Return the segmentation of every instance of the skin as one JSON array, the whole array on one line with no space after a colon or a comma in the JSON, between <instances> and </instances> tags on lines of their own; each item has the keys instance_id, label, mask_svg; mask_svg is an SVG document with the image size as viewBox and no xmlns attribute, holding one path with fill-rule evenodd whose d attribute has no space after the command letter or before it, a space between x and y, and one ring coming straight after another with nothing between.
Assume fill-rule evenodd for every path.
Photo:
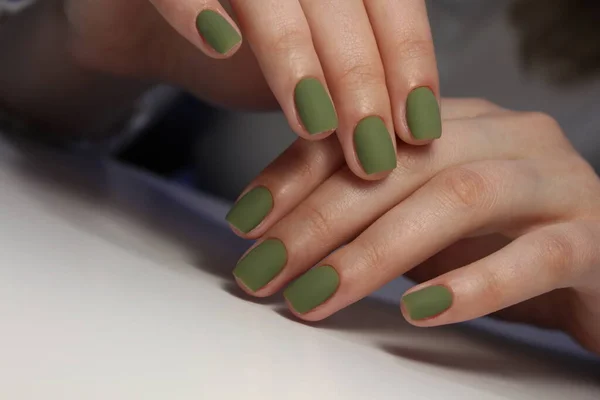
<instances>
[{"instance_id":1,"label":"skin","mask_svg":"<svg viewBox=\"0 0 600 400\"><path fill-rule=\"evenodd\" d=\"M571 146L556 122L546 114L509 111L482 100L445 100L443 110L445 136L430 147L403 147L398 152L398 166L388 178L379 182L367 182L356 179L343 164L343 154L332 140L313 142L297 141L248 187L266 186L274 196L274 208L261 225L244 237L255 239L275 238L283 241L288 253L286 266L275 278L256 292L241 287L253 296L271 296L315 265L330 265L339 273L340 284L333 296L319 306L303 314L295 313L301 319L312 321L321 320L368 295L388 282L404 274L418 282L408 293L430 286L443 285L452 291L453 303L449 309L431 318L414 322L402 308L403 315L414 325L428 327L455 323L487 315L565 331L590 350L600 354L600 237L600 178Z\"/></svg>"},{"instance_id":2,"label":"skin","mask_svg":"<svg viewBox=\"0 0 600 400\"><path fill-rule=\"evenodd\" d=\"M383 178L389 170L368 175L360 164L353 139L355 126L365 117L378 116L384 121L395 147L395 133L405 142L417 145L426 144L431 141L413 139L408 131L405 112L408 93L418 87L429 87L437 97L439 90L437 69L424 0L297 0L231 1L205 0L48 0L1 28L0 33L11 40L0 44L0 52L20 55L8 65L0 66L0 74L7 79L0 81L0 102L5 107L44 123L52 123L60 129L80 130L86 118L96 124L101 118L86 115L86 110L108 111L116 108L126 80L133 82L127 96L121 97L129 101L154 82L165 82L179 86L210 102L232 108L269 109L280 105L295 133L308 140L321 140L332 134L333 130L310 135L300 122L294 100L294 89L300 80L308 77L318 79L332 98L339 121L337 132L348 166L358 177L373 180ZM219 14L241 34L243 40L224 54L215 52L199 34L195 24L198 13L208 9ZM39 86L25 91L22 87L34 78L48 86L44 103L39 105ZM82 122L75 125L72 119L73 104L87 102L81 109ZM28 66L32 57L41 60L46 68L33 71ZM68 100L64 110L45 110L43 104L61 104L64 98ZM14 44L13 38L21 38L22 43ZM15 87L21 88L15 96Z\"/></svg>"}]
</instances>

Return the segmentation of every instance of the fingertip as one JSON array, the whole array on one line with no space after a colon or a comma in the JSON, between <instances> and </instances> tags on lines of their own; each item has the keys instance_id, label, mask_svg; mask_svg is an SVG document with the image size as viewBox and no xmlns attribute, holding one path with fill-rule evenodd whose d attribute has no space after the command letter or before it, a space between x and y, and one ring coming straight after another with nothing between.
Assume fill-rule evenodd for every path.
<instances>
[{"instance_id":1,"label":"fingertip","mask_svg":"<svg viewBox=\"0 0 600 400\"><path fill-rule=\"evenodd\" d=\"M227 13L223 10L204 9L196 16L196 28L202 40L203 46L203 50L207 56L217 59L223 59L230 58L238 51L242 44L242 36L241 32L235 23Z\"/></svg>"},{"instance_id":2,"label":"fingertip","mask_svg":"<svg viewBox=\"0 0 600 400\"><path fill-rule=\"evenodd\" d=\"M440 325L437 319L451 309L454 302L454 295L450 288L443 285L434 285L412 289L404 295L401 300L401 312L406 320L413 325L421 327Z\"/></svg>"},{"instance_id":3,"label":"fingertip","mask_svg":"<svg viewBox=\"0 0 600 400\"><path fill-rule=\"evenodd\" d=\"M242 231L232 224L228 223L229 226L233 233L238 236L244 239L250 240L254 240L261 236L259 231L258 233L260 226L256 228L255 228L251 231L246 233Z\"/></svg>"},{"instance_id":4,"label":"fingertip","mask_svg":"<svg viewBox=\"0 0 600 400\"><path fill-rule=\"evenodd\" d=\"M300 137L305 140L310 141L320 141L325 139L332 135L336 130L332 129L317 133L309 133L299 122L295 128L294 127L294 132ZM294 126L292 121L289 126Z\"/></svg>"},{"instance_id":5,"label":"fingertip","mask_svg":"<svg viewBox=\"0 0 600 400\"><path fill-rule=\"evenodd\" d=\"M319 315L319 313L315 312L315 309L302 313L296 310L287 297L286 297L284 291L284 297L286 305L290 313L298 319L302 321L309 322L318 322L323 320L327 318L328 314L324 314Z\"/></svg>"},{"instance_id":6,"label":"fingertip","mask_svg":"<svg viewBox=\"0 0 600 400\"><path fill-rule=\"evenodd\" d=\"M384 179L388 177L392 173L395 168L389 169L379 172L372 173L368 173L360 166L355 163L349 164L352 162L348 160L350 170L359 178L365 181L376 182Z\"/></svg>"},{"instance_id":7,"label":"fingertip","mask_svg":"<svg viewBox=\"0 0 600 400\"><path fill-rule=\"evenodd\" d=\"M405 110L405 124L402 125L408 129L402 129L403 136L403 140L408 143L418 145L426 144L440 138L442 134L442 123L440 109L440 103L435 90L428 86L422 86L414 88L410 91L406 99Z\"/></svg>"},{"instance_id":8,"label":"fingertip","mask_svg":"<svg viewBox=\"0 0 600 400\"><path fill-rule=\"evenodd\" d=\"M400 140L404 143L413 146L425 146L429 145L438 139L417 139L412 136L408 130L409 129L404 129L402 130L398 130L397 135Z\"/></svg>"},{"instance_id":9,"label":"fingertip","mask_svg":"<svg viewBox=\"0 0 600 400\"><path fill-rule=\"evenodd\" d=\"M258 185L244 192L228 212L225 218L234 232L240 236L247 238L254 238L258 236L259 231L265 227L265 221L272 212L275 205L273 195L267 186Z\"/></svg>"}]
</instances>

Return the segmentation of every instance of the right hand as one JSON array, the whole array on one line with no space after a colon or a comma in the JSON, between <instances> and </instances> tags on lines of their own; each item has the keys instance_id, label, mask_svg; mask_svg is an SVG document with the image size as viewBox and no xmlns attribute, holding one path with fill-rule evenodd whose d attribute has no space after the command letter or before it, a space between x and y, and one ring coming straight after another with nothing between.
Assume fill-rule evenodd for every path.
<instances>
[{"instance_id":1,"label":"right hand","mask_svg":"<svg viewBox=\"0 0 600 400\"><path fill-rule=\"evenodd\" d=\"M64 0L68 18L74 30L78 52L86 60L98 63L113 62L113 69L150 68L156 75L182 81L184 87L198 85L211 88L211 96L223 97L219 90L235 97L235 89L251 85L258 96L265 96L254 74L255 65L250 54L219 65L198 59L186 46L191 44L213 59L229 58L241 48L243 31L269 86L295 132L306 139L320 140L337 131L348 165L355 174L365 179L380 179L395 167L395 131L404 142L419 145L428 143L441 135L438 75L428 19L424 0L230 0L241 30L218 0L83 0ZM165 21L188 41L184 44L172 34ZM252 89L245 94L252 96Z\"/></svg>"}]
</instances>

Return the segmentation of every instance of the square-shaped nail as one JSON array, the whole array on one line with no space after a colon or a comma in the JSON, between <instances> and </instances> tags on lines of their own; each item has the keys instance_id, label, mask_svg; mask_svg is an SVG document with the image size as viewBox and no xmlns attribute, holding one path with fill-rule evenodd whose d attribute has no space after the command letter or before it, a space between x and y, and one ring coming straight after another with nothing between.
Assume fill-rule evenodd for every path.
<instances>
[{"instance_id":1,"label":"square-shaped nail","mask_svg":"<svg viewBox=\"0 0 600 400\"><path fill-rule=\"evenodd\" d=\"M257 187L248 192L243 197L239 199L226 216L227 221L241 232L247 233L256 228L269 213L273 207L273 198L269 190L265 187Z\"/></svg>"},{"instance_id":2,"label":"square-shaped nail","mask_svg":"<svg viewBox=\"0 0 600 400\"><path fill-rule=\"evenodd\" d=\"M257 291L263 287L279 274L284 267L287 261L287 254L285 246L279 239L268 239L261 243L245 255L238 263L233 273L246 287L253 291Z\"/></svg>"},{"instance_id":3,"label":"square-shaped nail","mask_svg":"<svg viewBox=\"0 0 600 400\"><path fill-rule=\"evenodd\" d=\"M396 167L396 152L389 132L384 122L380 117L374 116L363 118L357 125L354 134L354 142L358 158L365 172L370 175L371 174L392 170Z\"/></svg>"},{"instance_id":4,"label":"square-shaped nail","mask_svg":"<svg viewBox=\"0 0 600 400\"><path fill-rule=\"evenodd\" d=\"M330 298L336 291L340 283L340 279L336 270L330 266L319 266L310 270L290 284L284 291L284 296L296 312L301 313L305 313L320 305Z\"/></svg>"},{"instance_id":5,"label":"square-shaped nail","mask_svg":"<svg viewBox=\"0 0 600 400\"><path fill-rule=\"evenodd\" d=\"M241 37L237 30L220 14L212 10L203 10L198 16L196 20L196 26L199 33L208 44L216 51L221 54L225 54L234 47L241 41Z\"/></svg>"},{"instance_id":6,"label":"square-shaped nail","mask_svg":"<svg viewBox=\"0 0 600 400\"><path fill-rule=\"evenodd\" d=\"M453 300L453 296L450 290L443 286L431 286L406 295L402 299L402 303L412 320L421 320L433 317L442 313L451 307Z\"/></svg>"},{"instance_id":7,"label":"square-shaped nail","mask_svg":"<svg viewBox=\"0 0 600 400\"><path fill-rule=\"evenodd\" d=\"M428 87L421 87L413 90L409 95L407 100L406 111L407 124L413 137L418 140L430 140L440 138L442 133L442 124L439 106L437 99L433 92Z\"/></svg>"},{"instance_id":8,"label":"square-shaped nail","mask_svg":"<svg viewBox=\"0 0 600 400\"><path fill-rule=\"evenodd\" d=\"M311 134L316 134L333 130L338 127L338 120L334 106L328 93L325 88L318 79L312 78L304 78L297 85L294 92L295 105L300 119L306 130Z\"/></svg>"}]
</instances>

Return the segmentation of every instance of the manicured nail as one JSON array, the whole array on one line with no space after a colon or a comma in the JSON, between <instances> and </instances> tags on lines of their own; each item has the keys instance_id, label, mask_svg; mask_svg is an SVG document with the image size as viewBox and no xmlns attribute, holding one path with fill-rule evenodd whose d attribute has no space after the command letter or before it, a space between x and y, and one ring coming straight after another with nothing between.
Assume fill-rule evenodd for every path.
<instances>
[{"instance_id":1,"label":"manicured nail","mask_svg":"<svg viewBox=\"0 0 600 400\"><path fill-rule=\"evenodd\" d=\"M428 87L420 87L412 91L408 96L406 109L407 123L413 137L418 140L428 140L440 138L442 131L442 125L439 107L437 100L433 92Z\"/></svg>"},{"instance_id":2,"label":"manicured nail","mask_svg":"<svg viewBox=\"0 0 600 400\"><path fill-rule=\"evenodd\" d=\"M403 305L408 312L411 319L416 321L434 317L450 308L452 304L453 298L452 294L449 289L443 286L431 286L409 294L405 295L402 300Z\"/></svg>"},{"instance_id":3,"label":"manicured nail","mask_svg":"<svg viewBox=\"0 0 600 400\"><path fill-rule=\"evenodd\" d=\"M365 172L370 175L380 172L392 170L396 167L396 153L393 142L385 124L381 118L376 116L370 116L361 120L355 128L354 137L355 146L358 158Z\"/></svg>"},{"instance_id":4,"label":"manicured nail","mask_svg":"<svg viewBox=\"0 0 600 400\"><path fill-rule=\"evenodd\" d=\"M320 266L312 269L291 283L284 291L284 295L295 311L299 313L305 313L309 311L323 303L333 295L338 288L340 280L337 272L332 266Z\"/></svg>"},{"instance_id":5,"label":"manicured nail","mask_svg":"<svg viewBox=\"0 0 600 400\"><path fill-rule=\"evenodd\" d=\"M222 16L217 12L210 10L203 10L198 16L196 22L197 29L199 33L210 46L216 51L221 54L225 54L241 41L241 37L237 30Z\"/></svg>"},{"instance_id":6,"label":"manicured nail","mask_svg":"<svg viewBox=\"0 0 600 400\"><path fill-rule=\"evenodd\" d=\"M270 239L263 242L253 249L242 259L238 263L233 272L235 276L248 288L253 291L257 291L271 281L284 267L287 261L287 254L285 246L279 239Z\"/></svg>"},{"instance_id":7,"label":"manicured nail","mask_svg":"<svg viewBox=\"0 0 600 400\"><path fill-rule=\"evenodd\" d=\"M226 216L226 220L232 225L240 231L244 233L248 233L260 224L269 213L273 207L273 198L269 190L264 187L256 187L244 195L232 208Z\"/></svg>"},{"instance_id":8,"label":"manicured nail","mask_svg":"<svg viewBox=\"0 0 600 400\"><path fill-rule=\"evenodd\" d=\"M311 134L316 134L336 129L338 125L338 121L334 106L327 92L324 87L318 79L310 78L305 78L298 83L294 93L296 108L302 123L306 130Z\"/></svg>"}]
</instances>

